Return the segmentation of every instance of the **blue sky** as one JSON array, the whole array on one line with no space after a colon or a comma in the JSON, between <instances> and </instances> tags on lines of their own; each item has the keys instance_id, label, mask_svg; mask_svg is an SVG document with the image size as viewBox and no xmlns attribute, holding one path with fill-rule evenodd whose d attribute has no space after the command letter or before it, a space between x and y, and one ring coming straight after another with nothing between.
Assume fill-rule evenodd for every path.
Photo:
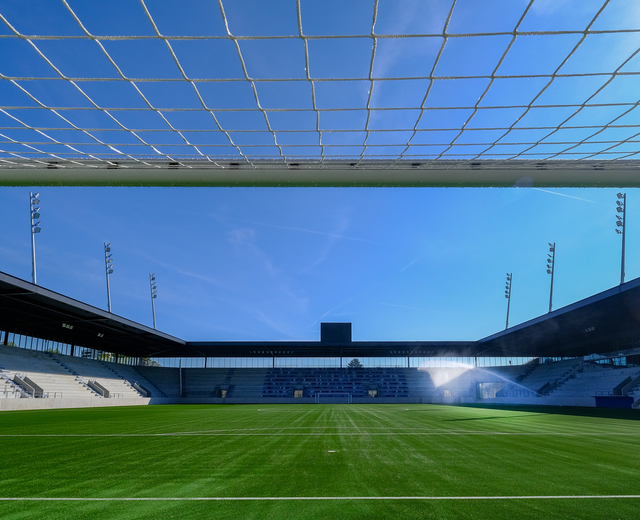
<instances>
[{"instance_id":1,"label":"blue sky","mask_svg":"<svg viewBox=\"0 0 640 520\"><path fill-rule=\"evenodd\" d=\"M549 241L557 244L554 309L619 284L621 238L614 232L616 189L456 189L154 188L40 188L42 232L36 236L38 284L103 309L107 306L103 244L111 241L114 263L111 285L113 313L151 326L152 322L148 275L155 271L158 289L156 305L158 329L188 340L318 340L320 321L352 321L354 340L475 340L503 329L506 310L504 294L505 273L514 272L511 325L547 313L550 281L545 264ZM29 188L0 188L0 270L30 281L31 266L28 206ZM640 275L640 231L634 224L639 190L628 190L627 281Z\"/></svg>"},{"instance_id":2,"label":"blue sky","mask_svg":"<svg viewBox=\"0 0 640 520\"><path fill-rule=\"evenodd\" d=\"M0 16L0 166L41 159L103 164L110 160L142 162L146 159L190 161L216 167L232 161L262 161L473 160L634 159L640 151L637 128L640 63L640 5L634 0L432 0L299 0L221 0L114 0L106 3L71 0L1 0Z\"/></svg>"},{"instance_id":3,"label":"blue sky","mask_svg":"<svg viewBox=\"0 0 640 520\"><path fill-rule=\"evenodd\" d=\"M112 161L123 167L153 168L177 161L182 167L227 168L231 162L261 168L261 161L311 163L321 168L341 161L366 168L368 161L443 163L453 160L534 161L637 159L640 152L640 4L635 0L437 0L287 0L268 2L261 0L113 0L107 3L72 0L0 0L0 185L4 168L42 168L54 160L68 180L76 167L94 167L98 180ZM112 241L115 266L112 284L113 312L150 325L148 273L157 272L159 329L186 339L318 339L320 321L353 321L356 340L477 339L502 329L506 304L502 291L506 272L514 272L512 325L545 313L548 307L547 242L557 242L556 309L619 283L620 239L614 232L615 189L435 189L29 188L0 188L0 270L30 280L30 253L26 202L30 189L42 193L42 232L37 238L39 284L102 308L106 306L102 243ZM627 280L636 277L637 233L629 226ZM632 220L637 190L627 190Z\"/></svg>"}]
</instances>

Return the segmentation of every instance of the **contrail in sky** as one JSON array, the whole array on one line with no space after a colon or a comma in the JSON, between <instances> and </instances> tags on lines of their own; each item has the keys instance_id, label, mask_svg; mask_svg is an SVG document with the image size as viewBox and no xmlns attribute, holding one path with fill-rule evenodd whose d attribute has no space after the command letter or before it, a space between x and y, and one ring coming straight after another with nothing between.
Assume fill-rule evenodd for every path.
<instances>
[{"instance_id":1,"label":"contrail in sky","mask_svg":"<svg viewBox=\"0 0 640 520\"><path fill-rule=\"evenodd\" d=\"M535 190L557 195L566 197L574 199L588 202L593 203L597 203L594 201L577 197L560 193L542 189L538 188L532 188Z\"/></svg>"}]
</instances>

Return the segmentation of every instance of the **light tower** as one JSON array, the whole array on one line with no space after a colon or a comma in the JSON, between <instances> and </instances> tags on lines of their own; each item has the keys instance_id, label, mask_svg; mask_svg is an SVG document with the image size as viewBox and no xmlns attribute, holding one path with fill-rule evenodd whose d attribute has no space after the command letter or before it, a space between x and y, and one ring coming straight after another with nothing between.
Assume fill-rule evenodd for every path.
<instances>
[{"instance_id":1,"label":"light tower","mask_svg":"<svg viewBox=\"0 0 640 520\"><path fill-rule=\"evenodd\" d=\"M553 311L552 310L553 286L554 282L555 256L556 245L554 242L553 244L549 243L549 250L550 254L548 254L547 263L547 274L551 275L550 293L549 308L549 312Z\"/></svg>"},{"instance_id":2,"label":"light tower","mask_svg":"<svg viewBox=\"0 0 640 520\"><path fill-rule=\"evenodd\" d=\"M616 215L616 230L617 234L622 235L621 267L621 273L620 284L624 284L625 272L625 249L626 227L626 193L618 193L617 196L618 200L616 202L616 211L623 214L621 215Z\"/></svg>"},{"instance_id":3,"label":"light tower","mask_svg":"<svg viewBox=\"0 0 640 520\"><path fill-rule=\"evenodd\" d=\"M106 280L108 303L108 312L111 313L111 308L110 285L110 276L113 272L113 261L111 252L111 244L104 243L105 261Z\"/></svg>"},{"instance_id":4,"label":"light tower","mask_svg":"<svg viewBox=\"0 0 640 520\"><path fill-rule=\"evenodd\" d=\"M153 326L156 330L156 321L155 306L154 301L157 296L157 287L155 281L155 273L150 273L149 275L150 285L151 301L153 317Z\"/></svg>"},{"instance_id":5,"label":"light tower","mask_svg":"<svg viewBox=\"0 0 640 520\"><path fill-rule=\"evenodd\" d=\"M510 300L511 298L512 278L512 273L507 273L506 277L505 296L508 300L507 312L506 317L506 323L505 330L508 328L509 322Z\"/></svg>"},{"instance_id":6,"label":"light tower","mask_svg":"<svg viewBox=\"0 0 640 520\"><path fill-rule=\"evenodd\" d=\"M35 234L41 232L40 221L34 221L40 217L40 208L36 207L39 203L39 193L31 193L29 198L30 202L30 219L31 237L32 259L32 283L37 285L36 268L35 237Z\"/></svg>"}]
</instances>

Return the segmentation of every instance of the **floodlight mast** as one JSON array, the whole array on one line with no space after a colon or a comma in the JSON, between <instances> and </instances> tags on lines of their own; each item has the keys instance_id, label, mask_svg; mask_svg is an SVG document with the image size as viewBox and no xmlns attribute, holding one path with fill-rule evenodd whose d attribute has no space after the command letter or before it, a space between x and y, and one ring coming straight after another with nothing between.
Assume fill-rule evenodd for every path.
<instances>
[{"instance_id":1,"label":"floodlight mast","mask_svg":"<svg viewBox=\"0 0 640 520\"><path fill-rule=\"evenodd\" d=\"M149 273L150 284L151 300L153 319L153 328L156 329L156 317L154 300L157 298L157 287L155 281L155 273Z\"/></svg>"},{"instance_id":2,"label":"floodlight mast","mask_svg":"<svg viewBox=\"0 0 640 520\"><path fill-rule=\"evenodd\" d=\"M549 250L551 254L548 254L547 263L547 274L551 275L550 293L549 308L549 312L553 311L552 310L553 286L554 284L555 259L556 244L554 242L553 244L549 243Z\"/></svg>"},{"instance_id":3,"label":"floodlight mast","mask_svg":"<svg viewBox=\"0 0 640 520\"><path fill-rule=\"evenodd\" d=\"M29 201L30 199L30 218L31 238L32 260L32 283L37 286L36 267L35 238L35 233L40 233L41 229L39 226L41 223L34 220L40 217L40 208L35 206L40 202L39 198L39 193L30 192Z\"/></svg>"},{"instance_id":4,"label":"floodlight mast","mask_svg":"<svg viewBox=\"0 0 640 520\"><path fill-rule=\"evenodd\" d=\"M626 193L618 193L617 196L618 200L616 202L617 206L616 210L618 213L622 213L622 216L616 214L616 232L622 236L621 265L621 275L620 284L624 284L625 272L625 250L626 228ZM621 228L621 230L617 228Z\"/></svg>"},{"instance_id":5,"label":"floodlight mast","mask_svg":"<svg viewBox=\"0 0 640 520\"><path fill-rule=\"evenodd\" d=\"M105 261L106 281L108 304L108 312L111 313L111 308L110 285L110 276L113 272L113 261L111 252L111 244L104 243Z\"/></svg>"},{"instance_id":6,"label":"floodlight mast","mask_svg":"<svg viewBox=\"0 0 640 520\"><path fill-rule=\"evenodd\" d=\"M506 283L505 290L505 296L508 300L507 312L506 317L506 323L505 330L508 329L509 321L510 304L511 296L511 291L513 274L511 273L507 273Z\"/></svg>"}]
</instances>

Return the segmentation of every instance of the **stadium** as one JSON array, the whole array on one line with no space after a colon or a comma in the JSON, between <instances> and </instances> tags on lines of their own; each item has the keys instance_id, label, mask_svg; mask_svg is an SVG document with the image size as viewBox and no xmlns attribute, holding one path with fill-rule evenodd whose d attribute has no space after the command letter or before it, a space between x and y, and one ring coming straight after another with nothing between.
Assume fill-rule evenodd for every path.
<instances>
[{"instance_id":1,"label":"stadium","mask_svg":"<svg viewBox=\"0 0 640 520\"><path fill-rule=\"evenodd\" d=\"M638 507L640 375L640 279L625 258L636 252L632 234L627 238L627 192L638 187L639 141L640 9L629 0L500 0L218 1L119 0L107 3L29 1L0 4L0 182L10 208L14 191L30 187L31 281L26 280L7 211L0 257L8 268L0 270L0 431L4 460L0 501L2 518L445 518L636 518ZM614 216L595 210L588 241L598 242L601 227L621 243L619 283L590 272L598 247L584 251L565 238L562 253L574 247L575 279L556 265L556 242L544 243L550 286L548 312L511 310L513 271L505 279L506 328L484 324L473 338L465 327L477 277L491 277L479 268L460 281L464 297L447 299L448 279L428 296L452 315L431 338L425 325L420 339L396 339L362 330L373 322L332 307L311 324L313 340L274 325L284 339L242 339L231 329L196 341L156 328L156 273L148 273L154 326L145 325L136 312L112 313L110 279L114 272L110 243L105 242L99 283L79 265L70 267L89 288L107 281L108 307L103 309L67 278L52 275L73 257L67 256L36 279L36 245L48 231L38 192L79 186L214 189L227 188L378 189L502 188L552 193L591 204L565 188L618 188ZM247 210L241 231L228 239L233 248L247 247L280 283L284 278L252 240L248 224L301 233L300 210L291 221L259 224ZM185 305L201 294L175 282L172 310L186 306L166 330L186 330L201 318ZM350 237L345 226L308 235L384 248L382 232ZM562 305L553 307L554 274L583 288L556 294ZM413 255L399 268L416 287L426 279L407 270L424 257ZM466 255L493 256L501 237ZM535 239L516 227L513 250ZM493 300L477 297L477 321ZM324 293L349 284L345 279L325 283ZM414 301L400 299L386 307L411 309ZM120 301L135 293L114 287ZM329 255L329 245L311 265L315 267ZM530 286L542 284L523 267ZM53 258L53 241L41 248ZM220 307L239 308L221 297ZM273 245L293 255L284 241ZM280 306L273 290L268 305Z\"/></svg>"}]
</instances>

